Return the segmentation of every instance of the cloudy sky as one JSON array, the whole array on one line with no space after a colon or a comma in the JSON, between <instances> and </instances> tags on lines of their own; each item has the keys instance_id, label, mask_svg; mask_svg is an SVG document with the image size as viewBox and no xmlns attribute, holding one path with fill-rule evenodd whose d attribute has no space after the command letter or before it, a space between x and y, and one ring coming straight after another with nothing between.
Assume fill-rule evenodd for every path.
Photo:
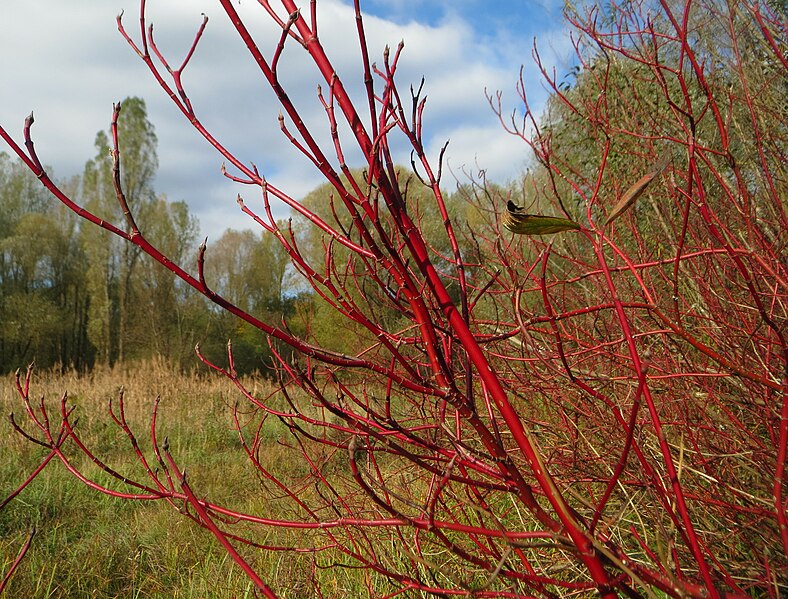
<instances>
[{"instance_id":1,"label":"cloudy sky","mask_svg":"<svg viewBox=\"0 0 788 599\"><path fill-rule=\"evenodd\" d=\"M35 111L34 138L39 155L59 178L79 173L94 153L95 132L108 127L113 102L128 96L143 97L158 136L160 166L155 188L172 200L186 200L199 219L204 233L215 238L226 228L250 227L233 200L240 192L251 205L255 194L247 187L240 188L220 175L221 158L193 131L117 31L114 17L125 9L124 23L132 34L139 36L137 0L39 0L0 4L0 123L20 140L24 116ZM542 58L561 73L569 69L572 47L556 0L361 0L372 58L379 61L384 47L406 43L398 74L403 91L424 77L428 99L425 120L425 143L433 157L448 139L447 166L456 177L483 167L491 179L503 182L518 175L528 158L526 145L504 132L485 99L485 90L503 92L506 110L520 109L515 87L521 65L525 65L527 88L535 107L546 99L530 53L536 37ZM282 136L277 125L278 106L216 0L148 0L149 19L154 22L156 39L173 64L179 64L205 12L209 19L206 33L182 80L198 115L218 139L246 163L253 162L271 182L298 199L322 181L314 169ZM347 88L358 99L362 88L351 0L319 0L319 35ZM325 114L314 93L320 80L293 44L281 60L282 79L308 124L326 140ZM263 52L270 53L279 38L255 0L235 0L236 8L246 20Z\"/></svg>"}]
</instances>

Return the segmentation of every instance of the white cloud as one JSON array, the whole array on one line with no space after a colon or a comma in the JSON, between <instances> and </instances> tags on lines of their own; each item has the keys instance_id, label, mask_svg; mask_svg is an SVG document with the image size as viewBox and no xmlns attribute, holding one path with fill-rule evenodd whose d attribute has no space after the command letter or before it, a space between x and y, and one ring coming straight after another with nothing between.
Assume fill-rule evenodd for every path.
<instances>
[{"instance_id":1,"label":"white cloud","mask_svg":"<svg viewBox=\"0 0 788 599\"><path fill-rule=\"evenodd\" d=\"M193 131L115 29L115 15L125 6L124 22L135 39L139 37L136 0L40 0L0 6L0 124L16 134L30 110L35 109L34 137L40 156L60 177L78 173L92 155L95 132L108 126L112 102L129 95L143 96L159 138L160 169L156 187L171 199L185 199L200 220L203 230L215 239L225 227L251 226L237 211L235 194L249 195L251 190L224 180L218 171L223 160ZM365 22L372 58L382 64L382 47L406 41L397 78L404 92L424 76L428 104L425 120L425 144L433 157L447 139L451 139L447 159L452 169L484 167L494 180L512 179L522 168L528 152L524 144L504 132L484 98L484 90L504 90L508 109L518 106L514 88L520 64L532 62L523 49L530 46L535 32L479 29L472 15L461 10L469 2L457 4L440 18L418 23L419 11L430 3L409 4L408 20L367 17ZM246 163L254 162L274 184L298 198L322 181L311 165L282 136L277 124L278 105L245 48L216 4L207 0L160 0L148 3L159 45L174 67L180 63L205 12L210 18L204 37L183 79L197 113L214 135ZM350 6L337 0L320 0L320 38L354 99L363 95L355 25ZM325 114L315 96L319 79L296 44L289 42L283 57L282 79L308 126L327 141ZM279 38L255 2L233 3L242 12L263 52L269 56ZM539 47L561 54L569 47L560 28L552 27ZM535 78L531 89L543 99L545 95ZM351 138L345 140L349 162L353 157ZM366 116L366 104L362 101L359 112ZM323 147L332 156L330 142Z\"/></svg>"},{"instance_id":2,"label":"white cloud","mask_svg":"<svg viewBox=\"0 0 788 599\"><path fill-rule=\"evenodd\" d=\"M447 152L446 168L462 183L468 174L475 176L480 170L484 170L489 180L505 183L524 170L530 155L527 145L519 138L501 132L501 127L495 124L488 126L479 126L457 127L445 133L450 134L449 147L453 149L452 153ZM437 157L440 151L440 144L432 144L428 151L430 156ZM448 184L448 178L443 181Z\"/></svg>"}]
</instances>

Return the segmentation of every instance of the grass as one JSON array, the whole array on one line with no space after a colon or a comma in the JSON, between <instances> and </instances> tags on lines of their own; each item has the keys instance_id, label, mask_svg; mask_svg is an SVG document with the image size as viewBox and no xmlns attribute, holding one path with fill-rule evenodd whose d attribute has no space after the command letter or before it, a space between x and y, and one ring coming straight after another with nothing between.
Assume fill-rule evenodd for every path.
<instances>
[{"instance_id":1,"label":"grass","mask_svg":"<svg viewBox=\"0 0 788 599\"><path fill-rule=\"evenodd\" d=\"M163 502L127 501L102 494L79 482L55 458L33 483L0 512L0 578L8 570L32 525L38 530L30 550L6 589L6 596L35 598L104 597L152 598L157 597L212 598L253 597L250 581L232 562L213 536ZM223 504L255 513L273 514L278 507L268 501L250 467L239 458L241 446L227 405L238 397L232 384L212 374L201 376L180 374L154 361L130 370L102 371L88 377L34 373L31 397L45 396L52 411L65 390L79 415L78 431L86 445L117 470L137 480L146 480L125 439L107 414L107 403L124 385L127 418L149 460L153 457L148 433L154 397L161 395L159 411L160 439L167 437L174 457L188 470L189 480L197 495L221 499ZM240 548L244 554L281 597L310 597L313 554L284 554ZM0 425L0 496L8 496L44 458L47 450L20 439L6 418ZM342 569L315 570L324 580L324 591L337 597L362 595L360 574ZM10 377L4 378L0 400L3 412L21 415L23 407ZM283 432L279 423L271 420L265 433L270 445L264 453L273 465L286 459L274 440ZM79 452L68 451L82 471L97 481L119 486ZM274 530L265 542L293 544L292 533ZM299 545L310 546L309 533L299 533ZM258 394L269 390L259 381L250 385Z\"/></svg>"},{"instance_id":2,"label":"grass","mask_svg":"<svg viewBox=\"0 0 788 599\"><path fill-rule=\"evenodd\" d=\"M102 494L79 482L56 458L27 489L0 511L0 578L9 568L32 526L38 531L31 548L7 588L7 597L43 598L76 597L173 597L208 598L253 597L252 585L212 535L162 501L129 501ZM282 492L261 478L245 458L230 409L240 397L233 384L212 373L183 375L156 361L128 370L100 371L88 377L35 373L31 396L45 396L52 411L65 390L77 410L79 435L108 465L134 480L148 482L125 437L112 422L106 406L124 385L127 419L150 463L155 464L149 435L151 412L156 397L160 395L158 430L160 443L166 438L178 466L187 470L189 482L196 495L245 513L296 520L307 518L291 501L276 499ZM370 584L383 596L395 588L388 582L351 565L349 559L337 550L297 553L260 550L236 543L236 548L281 598L315 598L315 578L319 581L323 597L368 597ZM629 533L632 524L668 564L671 551L678 552L670 522L646 489L630 486L611 499L609 533L634 556L648 562ZM704 538L745 586L762 574L750 565L753 546L776 547L776 534L766 526L733 523L701 502L693 503L693 517L703 530ZM577 479L603 480L608 463L599 455L618 455L608 447L610 436L591 418L576 441L560 438L561 426L549 427L549 415L540 416L538 406L529 407L543 424L535 432L557 469L576 470ZM311 506L323 505L321 517L334 518L330 498L318 498L314 484L302 484L311 472L306 462L278 442L288 431L278 420L269 417L262 431L261 462ZM46 450L19 437L6 419L0 420L0 501L15 489L47 454ZM397 537L397 530L379 528L356 535L361 553L372 548L384 564L402 573L429 566L412 557L407 539ZM490 574L482 569L472 571L423 535L421 551L433 567L421 579L452 585L463 580L470 589L485 584ZM346 452L320 446L310 452L316 468L332 481L360 513L370 514L352 483L348 486ZM324 533L236 525L232 531L264 544L310 549L326 545ZM413 498L426 496L426 479L403 460L380 453L377 462L390 489ZM510 503L512 498L492 495L487 500L500 525L515 530L529 530L533 522ZM574 563L560 548L534 546L528 556L544 573ZM696 454L679 436L673 447L688 465L682 472L682 483L703 497L705 478L692 476L689 462ZM120 490L116 482L71 445L67 452L81 472L98 482ZM460 496L451 496L443 513L474 521L487 517ZM4 413L24 411L10 376L3 380L0 406ZM245 381L254 395L264 396L274 391L263 380ZM457 546L471 549L467 535L447 533ZM657 455L658 447L644 434L640 446ZM778 595L785 580L777 566L773 582ZM599 496L605 486L598 482L590 495ZM583 571L564 575L583 581ZM581 511L589 506L578 500L574 507ZM567 457L570 448L583 459ZM776 566L785 561L774 554ZM305 403L304 410L319 410ZM692 564L683 558L685 571Z\"/></svg>"}]
</instances>

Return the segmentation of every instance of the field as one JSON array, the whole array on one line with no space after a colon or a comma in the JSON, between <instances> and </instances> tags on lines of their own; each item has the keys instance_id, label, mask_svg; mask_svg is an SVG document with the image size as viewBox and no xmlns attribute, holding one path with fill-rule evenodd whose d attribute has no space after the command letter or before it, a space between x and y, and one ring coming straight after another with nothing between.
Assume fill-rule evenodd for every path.
<instances>
[{"instance_id":1,"label":"field","mask_svg":"<svg viewBox=\"0 0 788 599\"><path fill-rule=\"evenodd\" d=\"M6 597L153 597L216 598L253 596L249 581L212 536L164 502L129 501L111 497L86 487L54 459L29 487L0 512L0 571L5 575L32 526L37 530L30 550L6 589ZM160 394L159 435L168 437L172 453L187 470L196 495L218 498L233 508L272 515L278 507L244 460L237 432L232 429L231 407L239 397L232 384L213 374L181 374L155 361L127 371L102 371L86 377L34 372L31 396L38 398L43 394L53 411L65 390L79 415L78 430L84 442L112 467L124 473L140 473L127 440L110 419L106 405L124 386L127 418L138 437L142 450L150 455L149 425L154 398ZM358 571L330 567L332 557L317 553L315 568L312 555L240 550L282 597L310 597L314 576L320 577L324 590L337 597L356 596ZM0 429L0 495L7 496L29 475L47 454L46 450L22 439L4 417ZM266 435L269 445L262 453L270 466L282 471L285 450L276 442L283 431L278 422L268 421ZM21 414L25 409L14 388L13 376L2 379L2 412ZM67 453L75 457L75 465L99 482L109 478L73 447ZM295 544L280 530L259 541L277 544ZM299 532L298 545L310 546L309 533ZM250 384L257 394L267 390L265 381ZM298 464L291 465L293 480L299 478Z\"/></svg>"},{"instance_id":2,"label":"field","mask_svg":"<svg viewBox=\"0 0 788 599\"><path fill-rule=\"evenodd\" d=\"M5 597L41 598L78 597L159 597L222 598L255 596L251 582L211 534L177 511L184 505L155 501L132 501L106 495L83 484L55 458L33 482L0 511L0 577L7 573L32 527L37 530L30 549L5 590ZM159 396L157 431L160 446L165 438L179 467L185 468L194 494L240 512L287 520L309 521L304 512L250 466L234 425L233 406L246 404L232 383L210 372L183 374L160 362L148 362L126 370L100 370L89 376L34 371L30 399L44 398L52 422L56 423L61 396L68 392L67 405L75 407L76 434L105 464L133 480L149 482L126 437L113 422L107 408L124 387L126 417L145 457L155 465L149 431L155 398ZM319 532L234 525L226 529L264 545L298 547L300 552L259 549L236 543L236 548L268 585L282 598L369 597L369 587L384 595L396 589L391 583L356 566ZM260 462L309 505L322 503L308 465L291 446L286 427L279 421L269 417L261 431ZM6 416L0 423L0 495L5 499L47 456L47 450L20 437ZM746 535L726 533L700 503L696 518L703 523L710 542L732 541L725 563L745 583L751 546L763 532L753 526ZM352 480L348 478L346 453L317 455L313 466L347 497L355 497ZM119 491L127 491L69 442L64 451L79 471L93 481ZM35 436L11 375L3 378L1 401L4 414L12 413L27 432ZM413 556L395 547L382 528L371 534L377 547L387 547L386 562L405 570ZM415 490L416 478L403 478L409 472L381 462L391 492L405 495ZM632 496L632 512L620 511L621 522L645 517L659 522L645 495ZM275 388L261 377L243 382L255 396L268 396ZM459 580L464 576L449 572L448 562L433 567ZM781 575L774 571L774 596L779 596ZM527 522L511 522L512 529L523 530ZM239 409L240 421L256 422ZM547 552L540 558L559 560L560 556ZM774 536L762 538L766 546L776 543Z\"/></svg>"}]
</instances>

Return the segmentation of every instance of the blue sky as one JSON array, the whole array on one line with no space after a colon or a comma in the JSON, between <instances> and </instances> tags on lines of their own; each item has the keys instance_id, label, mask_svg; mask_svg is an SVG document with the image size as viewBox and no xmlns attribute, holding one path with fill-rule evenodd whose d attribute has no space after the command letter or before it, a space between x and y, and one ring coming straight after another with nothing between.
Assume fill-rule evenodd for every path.
<instances>
[{"instance_id":1,"label":"blue sky","mask_svg":"<svg viewBox=\"0 0 788 599\"><path fill-rule=\"evenodd\" d=\"M0 123L19 138L23 119L33 109L35 113L34 137L40 156L59 178L77 174L94 153L95 132L108 126L113 102L132 95L144 98L159 139L159 172L155 188L172 200L186 200L200 221L204 233L216 238L226 228L251 227L234 202L237 193L251 193L221 177L221 159L193 132L115 29L115 16L125 8L127 27L136 33L137 0L38 0L27 3L0 3ZM530 156L524 143L506 134L487 104L483 91L503 91L506 110L520 108L514 88L523 63L529 95L538 107L546 96L530 55L535 37L543 58L561 73L571 66L571 48L559 1L421 0L362 0L371 53L379 61L383 46L406 42L398 76L403 89L425 77L428 106L425 118L426 146L433 157L448 139L446 182L483 167L492 179L503 182L519 175ZM271 182L299 198L321 182L318 174L282 137L277 125L278 109L270 92L266 90L217 2L210 0L148 0L149 13L163 51L178 63L205 12L210 20L204 38L183 81L201 118L244 162L254 162ZM352 94L360 94L361 88L350 0L319 0L320 37ZM318 80L296 51L289 51L283 58L283 77L305 118L315 130L326 131L324 113L314 94ZM256 33L260 47L269 52L278 38L253 0L239 0L237 7Z\"/></svg>"}]
</instances>

